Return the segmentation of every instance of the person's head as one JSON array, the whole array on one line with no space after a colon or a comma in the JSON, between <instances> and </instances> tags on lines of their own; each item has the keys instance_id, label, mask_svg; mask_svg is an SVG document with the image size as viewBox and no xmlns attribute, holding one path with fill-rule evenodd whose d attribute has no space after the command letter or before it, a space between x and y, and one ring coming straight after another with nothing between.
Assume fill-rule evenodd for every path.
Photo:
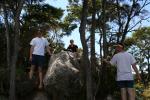
<instances>
[{"instance_id":1,"label":"person's head","mask_svg":"<svg viewBox=\"0 0 150 100\"><path fill-rule=\"evenodd\" d=\"M42 34L41 30L38 30L36 34L37 34L38 37L42 37L43 34Z\"/></svg>"},{"instance_id":2,"label":"person's head","mask_svg":"<svg viewBox=\"0 0 150 100\"><path fill-rule=\"evenodd\" d=\"M124 44L120 43L117 43L119 44L115 45L116 52L120 52L124 50Z\"/></svg>"},{"instance_id":3,"label":"person's head","mask_svg":"<svg viewBox=\"0 0 150 100\"><path fill-rule=\"evenodd\" d=\"M74 44L74 40L72 38L70 41L70 44Z\"/></svg>"}]
</instances>

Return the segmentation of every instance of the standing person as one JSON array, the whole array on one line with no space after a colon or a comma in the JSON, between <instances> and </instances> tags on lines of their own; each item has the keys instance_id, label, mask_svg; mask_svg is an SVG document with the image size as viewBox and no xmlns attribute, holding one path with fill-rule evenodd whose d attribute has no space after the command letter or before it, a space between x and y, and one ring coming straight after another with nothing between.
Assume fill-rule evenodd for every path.
<instances>
[{"instance_id":1,"label":"standing person","mask_svg":"<svg viewBox=\"0 0 150 100\"><path fill-rule=\"evenodd\" d=\"M71 38L70 43L67 49L68 50L72 52L74 57L78 57L78 52L77 54L78 48L78 46L74 44L74 39L73 41Z\"/></svg>"},{"instance_id":2,"label":"standing person","mask_svg":"<svg viewBox=\"0 0 150 100\"><path fill-rule=\"evenodd\" d=\"M132 66L132 67L136 73L138 80L142 81L141 80L141 79L140 75L136 66L136 61L134 57L129 53L125 51L124 50L124 45L120 43L121 44L117 44L115 50L116 48L116 52L117 52L110 61L110 62L107 63L111 63L109 64L113 65L117 66L117 84L119 87L121 91L121 100L127 100L128 97L130 99L128 100L135 100L135 91L133 87L134 85L134 80L133 78L131 66ZM128 92L128 96L127 95Z\"/></svg>"},{"instance_id":3,"label":"standing person","mask_svg":"<svg viewBox=\"0 0 150 100\"><path fill-rule=\"evenodd\" d=\"M49 47L49 44L47 40L47 39L42 36L42 32L40 31L38 31L35 38L32 39L30 43L31 46L30 51L30 58L29 58L31 62L31 68L29 74L29 78L32 79L35 67L38 67L39 83L38 89L39 88L40 90L43 86L43 78L42 67L43 67L45 62L45 58L44 53L45 55L45 48L49 54L50 56L51 54Z\"/></svg>"}]
</instances>

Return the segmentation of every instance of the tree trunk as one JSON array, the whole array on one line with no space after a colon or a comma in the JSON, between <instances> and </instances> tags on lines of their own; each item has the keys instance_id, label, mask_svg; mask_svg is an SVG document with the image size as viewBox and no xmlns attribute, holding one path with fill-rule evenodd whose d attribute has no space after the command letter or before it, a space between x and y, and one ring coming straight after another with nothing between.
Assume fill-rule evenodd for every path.
<instances>
[{"instance_id":1,"label":"tree trunk","mask_svg":"<svg viewBox=\"0 0 150 100\"><path fill-rule=\"evenodd\" d=\"M149 60L150 55L150 51L148 50L147 62L148 68L148 81L150 81L150 60L149 62L150 58Z\"/></svg>"},{"instance_id":2,"label":"tree trunk","mask_svg":"<svg viewBox=\"0 0 150 100\"><path fill-rule=\"evenodd\" d=\"M88 7L88 0L83 0L83 5L81 19L80 29L79 27L81 41L83 48L83 65L86 66L86 94L87 100L93 100L92 90L92 86L91 82L92 84L91 75L91 69L90 62L88 56L88 47L86 41L85 32L87 21Z\"/></svg>"},{"instance_id":3,"label":"tree trunk","mask_svg":"<svg viewBox=\"0 0 150 100\"><path fill-rule=\"evenodd\" d=\"M103 46L104 58L106 58L108 53L107 44L106 30L106 18L105 20L106 14L105 13L106 1L104 0L102 2L102 27L103 41Z\"/></svg>"},{"instance_id":4,"label":"tree trunk","mask_svg":"<svg viewBox=\"0 0 150 100\"><path fill-rule=\"evenodd\" d=\"M103 58L105 58L106 59L108 55L107 39L106 26L106 11L105 13L106 7L106 0L102 0L102 15L101 13L102 19L102 32L103 46L102 44L103 48ZM107 67L106 63L100 62L102 63L100 77L100 88L104 91L99 90L99 94L101 99L103 100L105 97L107 93L106 92L107 86L106 88L107 82L106 78L107 79L106 69Z\"/></svg>"},{"instance_id":5,"label":"tree trunk","mask_svg":"<svg viewBox=\"0 0 150 100\"><path fill-rule=\"evenodd\" d=\"M92 0L93 11L92 12L92 21L91 34L91 45L90 43L91 47L91 67L94 68L95 68L96 59L95 54L95 24L97 23L95 23L96 9L95 10L96 4L96 0Z\"/></svg>"},{"instance_id":6,"label":"tree trunk","mask_svg":"<svg viewBox=\"0 0 150 100\"><path fill-rule=\"evenodd\" d=\"M137 3L133 0L132 6L131 9L128 14L127 19L125 26L125 29L124 27L122 34L123 32L122 37L120 42L123 43L125 41L126 37L126 36L128 32L129 25L132 17L132 13L134 12L134 5Z\"/></svg>"},{"instance_id":7,"label":"tree trunk","mask_svg":"<svg viewBox=\"0 0 150 100\"><path fill-rule=\"evenodd\" d=\"M96 22L95 18L96 14L96 8L95 10L96 4L96 0L92 0L92 20L91 33L91 40L90 38L91 42L90 41L91 45L90 43L91 47L90 45L91 49L91 59L90 57L91 65L91 71L92 69L91 74L94 72L96 72L96 57L95 53L96 55L95 50L95 30ZM95 89L92 95L94 100L95 100L94 97L95 99L95 95L94 94L96 90ZM92 79L92 76L91 79L92 80L91 85L93 86L94 82ZM93 91L93 88L92 89Z\"/></svg>"},{"instance_id":8,"label":"tree trunk","mask_svg":"<svg viewBox=\"0 0 150 100\"><path fill-rule=\"evenodd\" d=\"M6 5L5 1L2 5L4 12L4 20L5 26L6 32L5 30L6 34L6 39L7 43L6 41L7 45L7 67L10 68L10 40L9 29L8 18L8 14L7 9L5 5Z\"/></svg>"},{"instance_id":9,"label":"tree trunk","mask_svg":"<svg viewBox=\"0 0 150 100\"><path fill-rule=\"evenodd\" d=\"M120 41L120 34L122 31L121 32L122 25L121 21L120 10L119 5L120 7L119 2L119 0L116 1L117 5L117 9L118 21L119 27L117 37L117 43L121 42Z\"/></svg>"},{"instance_id":10,"label":"tree trunk","mask_svg":"<svg viewBox=\"0 0 150 100\"><path fill-rule=\"evenodd\" d=\"M13 55L11 59L10 75L10 85L9 96L9 100L16 100L15 93L15 86L16 88L15 84L16 70L16 65L18 53L18 45L19 41L20 27L19 20L21 12L24 2L24 0L20 0L18 4L18 8L17 6L16 11L14 14L14 24L15 22L14 27L15 34L14 39L14 46Z\"/></svg>"}]
</instances>

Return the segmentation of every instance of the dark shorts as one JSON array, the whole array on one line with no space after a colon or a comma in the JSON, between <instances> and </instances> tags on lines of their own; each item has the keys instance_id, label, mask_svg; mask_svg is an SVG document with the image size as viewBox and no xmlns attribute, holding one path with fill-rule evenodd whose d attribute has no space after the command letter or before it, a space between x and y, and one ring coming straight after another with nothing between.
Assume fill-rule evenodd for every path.
<instances>
[{"instance_id":1,"label":"dark shorts","mask_svg":"<svg viewBox=\"0 0 150 100\"><path fill-rule=\"evenodd\" d=\"M36 66L39 67L43 67L45 62L45 56L35 55L33 53L32 58L31 64Z\"/></svg>"},{"instance_id":2,"label":"dark shorts","mask_svg":"<svg viewBox=\"0 0 150 100\"><path fill-rule=\"evenodd\" d=\"M134 81L132 80L125 80L121 81L117 81L117 84L119 88L133 88L134 84Z\"/></svg>"}]
</instances>

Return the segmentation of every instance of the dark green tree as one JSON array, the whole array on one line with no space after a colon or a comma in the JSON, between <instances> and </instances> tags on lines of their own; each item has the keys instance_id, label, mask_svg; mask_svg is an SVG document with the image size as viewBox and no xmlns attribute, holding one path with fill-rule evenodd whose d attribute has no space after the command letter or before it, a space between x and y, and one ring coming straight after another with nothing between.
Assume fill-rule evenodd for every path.
<instances>
[{"instance_id":1,"label":"dark green tree","mask_svg":"<svg viewBox=\"0 0 150 100\"><path fill-rule=\"evenodd\" d=\"M148 82L150 79L150 28L148 27L144 27L142 28L141 28L134 32L131 38L132 39L134 40L134 46L136 46L136 49L134 49L130 50L134 52L133 53L135 56L137 60L141 71L144 71L144 69L148 72L147 76L148 76L147 78L143 78L144 80L144 81Z\"/></svg>"}]
</instances>

